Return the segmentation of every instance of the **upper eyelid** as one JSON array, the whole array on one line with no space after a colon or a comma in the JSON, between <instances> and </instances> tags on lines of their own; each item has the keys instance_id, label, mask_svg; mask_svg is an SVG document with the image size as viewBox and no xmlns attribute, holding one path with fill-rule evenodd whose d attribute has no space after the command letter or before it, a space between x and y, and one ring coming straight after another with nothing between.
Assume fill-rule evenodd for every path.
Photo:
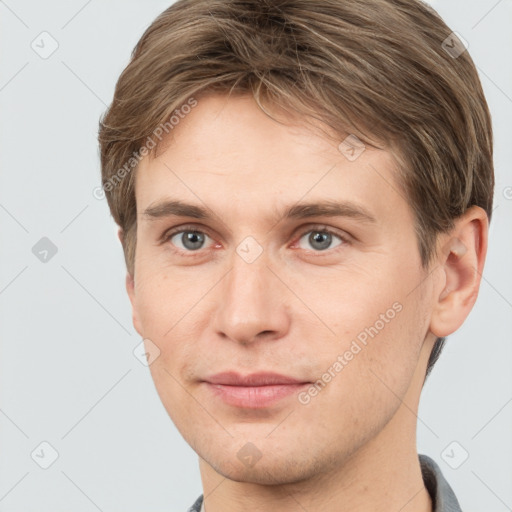
<instances>
[{"instance_id":1,"label":"upper eyelid","mask_svg":"<svg viewBox=\"0 0 512 512\"><path fill-rule=\"evenodd\" d=\"M211 230L202 226L191 224L188 225L178 226L164 231L160 238L161 242L167 240L172 236L174 236L183 232L192 231L203 233L213 238L211 235Z\"/></svg>"}]
</instances>

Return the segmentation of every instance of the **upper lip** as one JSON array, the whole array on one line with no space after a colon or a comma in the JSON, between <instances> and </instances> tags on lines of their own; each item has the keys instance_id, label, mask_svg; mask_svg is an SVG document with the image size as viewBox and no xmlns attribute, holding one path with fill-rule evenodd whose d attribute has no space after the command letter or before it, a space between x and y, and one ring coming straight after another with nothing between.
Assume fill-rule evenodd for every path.
<instances>
[{"instance_id":1,"label":"upper lip","mask_svg":"<svg viewBox=\"0 0 512 512\"><path fill-rule=\"evenodd\" d=\"M216 384L238 386L260 386L286 384L301 384L306 382L306 381L279 374L271 372L261 372L249 374L244 376L232 371L228 371L215 374L204 380L212 384Z\"/></svg>"}]
</instances>

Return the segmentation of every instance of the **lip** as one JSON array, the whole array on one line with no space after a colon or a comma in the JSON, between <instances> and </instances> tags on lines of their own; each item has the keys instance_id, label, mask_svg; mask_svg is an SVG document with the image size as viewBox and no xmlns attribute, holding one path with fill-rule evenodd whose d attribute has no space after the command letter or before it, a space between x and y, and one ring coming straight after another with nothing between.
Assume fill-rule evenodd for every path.
<instances>
[{"instance_id":1,"label":"lip","mask_svg":"<svg viewBox=\"0 0 512 512\"><path fill-rule=\"evenodd\" d=\"M209 390L216 396L223 400L226 404L237 407L257 409L270 406L298 391L311 383L294 378L276 373L266 372L255 373L244 376L232 371L219 373L207 378L204 382Z\"/></svg>"},{"instance_id":2,"label":"lip","mask_svg":"<svg viewBox=\"0 0 512 512\"><path fill-rule=\"evenodd\" d=\"M234 371L226 371L211 376L205 379L204 380L212 384L217 384L235 386L264 386L285 384L303 384L307 382L305 381L276 373L272 372L259 372L250 374L243 376Z\"/></svg>"}]
</instances>

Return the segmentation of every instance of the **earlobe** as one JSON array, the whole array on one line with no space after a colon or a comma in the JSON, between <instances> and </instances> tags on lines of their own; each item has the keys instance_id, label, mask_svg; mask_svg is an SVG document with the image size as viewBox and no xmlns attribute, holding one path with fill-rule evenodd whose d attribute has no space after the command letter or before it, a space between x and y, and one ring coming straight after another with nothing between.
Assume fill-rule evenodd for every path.
<instances>
[{"instance_id":1,"label":"earlobe","mask_svg":"<svg viewBox=\"0 0 512 512\"><path fill-rule=\"evenodd\" d=\"M125 280L126 290L133 308L134 305L135 299L135 290L134 279L129 272L128 273L127 271Z\"/></svg>"},{"instance_id":2,"label":"earlobe","mask_svg":"<svg viewBox=\"0 0 512 512\"><path fill-rule=\"evenodd\" d=\"M460 327L473 307L477 297L487 248L488 220L486 213L482 208L475 206L468 210L465 214L456 220L455 225L451 232L443 236L443 248L440 252L438 263L445 279L435 291L433 299L435 302L432 315L430 329L437 337L444 337L450 335Z\"/></svg>"},{"instance_id":3,"label":"earlobe","mask_svg":"<svg viewBox=\"0 0 512 512\"><path fill-rule=\"evenodd\" d=\"M125 281L126 289L132 308L132 319L133 325L138 334L143 337L141 325L138 318L137 309L137 305L135 289L134 277L127 271Z\"/></svg>"},{"instance_id":4,"label":"earlobe","mask_svg":"<svg viewBox=\"0 0 512 512\"><path fill-rule=\"evenodd\" d=\"M136 297L134 277L127 270L125 281L125 285L128 296L131 304L132 310L132 322L134 327L139 334L139 335L143 336L142 333L141 325L138 318ZM124 249L124 233L121 227L118 230L118 237Z\"/></svg>"}]
</instances>

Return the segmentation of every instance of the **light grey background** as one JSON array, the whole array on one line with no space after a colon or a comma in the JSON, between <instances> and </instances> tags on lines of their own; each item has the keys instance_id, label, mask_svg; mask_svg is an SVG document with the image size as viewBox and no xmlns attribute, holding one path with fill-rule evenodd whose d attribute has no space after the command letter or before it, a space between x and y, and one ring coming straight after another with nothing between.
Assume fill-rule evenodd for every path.
<instances>
[{"instance_id":1,"label":"light grey background","mask_svg":"<svg viewBox=\"0 0 512 512\"><path fill-rule=\"evenodd\" d=\"M181 438L159 401L148 371L131 353L141 341L131 324L131 312L124 288L124 260L106 202L92 196L100 175L96 137L99 118L112 97L114 85L144 29L171 1L75 0L33 1L1 0L0 121L0 311L0 512L185 511L202 491L196 455ZM418 425L418 450L437 460L466 512L512 511L512 279L510 265L512 261L512 128L512 1L431 1L452 28L469 41L469 50L478 67L494 121L496 178L495 209L490 231L491 241L479 299L467 322L449 341L423 392ZM42 263L31 250L45 236L57 247L57 254ZM39 466L51 461L51 449L39 443L48 442L60 455L47 470ZM51 49L55 39L59 48L45 60L31 48L32 41L40 54ZM451 467L461 463L467 451L469 457L456 470Z\"/></svg>"}]
</instances>

